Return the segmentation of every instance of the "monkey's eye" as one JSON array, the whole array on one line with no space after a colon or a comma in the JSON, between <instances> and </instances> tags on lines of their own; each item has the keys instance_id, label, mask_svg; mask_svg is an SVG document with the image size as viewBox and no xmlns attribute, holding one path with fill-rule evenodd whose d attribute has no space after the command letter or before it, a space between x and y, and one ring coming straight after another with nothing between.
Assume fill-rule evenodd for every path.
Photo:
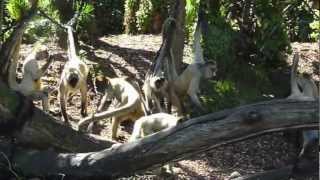
<instances>
[{"instance_id":1,"label":"monkey's eye","mask_svg":"<svg viewBox=\"0 0 320 180\"><path fill-rule=\"evenodd\" d=\"M38 79L34 79L34 82L38 82L40 80Z\"/></svg>"}]
</instances>

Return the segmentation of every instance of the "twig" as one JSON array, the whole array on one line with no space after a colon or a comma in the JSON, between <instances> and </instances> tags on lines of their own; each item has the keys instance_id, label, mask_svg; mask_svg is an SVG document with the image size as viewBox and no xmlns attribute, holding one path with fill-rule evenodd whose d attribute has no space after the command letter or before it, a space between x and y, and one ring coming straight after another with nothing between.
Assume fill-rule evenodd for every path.
<instances>
[{"instance_id":1,"label":"twig","mask_svg":"<svg viewBox=\"0 0 320 180\"><path fill-rule=\"evenodd\" d=\"M44 12L40 9L38 9L39 13L39 15L44 17L48 19L52 22L60 27L60 28L65 29L65 26L62 24L58 22L49 16Z\"/></svg>"},{"instance_id":2,"label":"twig","mask_svg":"<svg viewBox=\"0 0 320 180\"><path fill-rule=\"evenodd\" d=\"M8 158L5 154L6 153L3 153L2 151L0 152L1 154L7 162L8 164L8 169L18 180L19 178L19 177L17 173L13 170L12 165Z\"/></svg>"}]
</instances>

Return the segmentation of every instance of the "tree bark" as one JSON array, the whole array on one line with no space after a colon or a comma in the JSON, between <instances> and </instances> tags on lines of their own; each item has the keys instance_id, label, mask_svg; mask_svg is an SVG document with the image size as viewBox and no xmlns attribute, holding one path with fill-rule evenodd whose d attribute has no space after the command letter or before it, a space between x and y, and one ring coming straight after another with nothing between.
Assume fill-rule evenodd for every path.
<instances>
[{"instance_id":1,"label":"tree bark","mask_svg":"<svg viewBox=\"0 0 320 180\"><path fill-rule=\"evenodd\" d=\"M36 148L42 148L46 149L52 147L61 150L71 152L84 152L100 150L111 146L113 142L104 140L98 136L89 135L78 132L69 127L65 126L62 122L45 113L32 105L32 102L25 97L13 91L0 81L0 135L9 135L14 138L15 138L18 143Z\"/></svg>"},{"instance_id":2,"label":"tree bark","mask_svg":"<svg viewBox=\"0 0 320 180\"><path fill-rule=\"evenodd\" d=\"M231 180L274 180L285 179L289 179L290 176L294 175L294 178L296 173L297 172L292 172L293 165L288 165L290 166L286 166L279 169L276 169L263 172L251 175L245 175L247 176L238 177ZM319 171L319 167L318 163L311 162L313 163L307 162L309 163L299 163L301 173L297 175L303 177L304 177L307 175L311 175L309 174L316 176L317 172Z\"/></svg>"},{"instance_id":3,"label":"tree bark","mask_svg":"<svg viewBox=\"0 0 320 180\"><path fill-rule=\"evenodd\" d=\"M176 71L177 69L177 74L181 74L182 70L183 56L184 45L185 35L184 29L185 25L185 16L186 12L185 8L186 4L185 0L178 0L173 2L178 3L178 6L174 8L173 9L173 16L176 20L176 27L174 32L175 40L173 41L172 48L174 59L175 65Z\"/></svg>"},{"instance_id":4,"label":"tree bark","mask_svg":"<svg viewBox=\"0 0 320 180\"><path fill-rule=\"evenodd\" d=\"M299 128L317 128L319 116L318 111L320 102L314 101L274 100L240 107L210 114L189 120L173 128L164 130L160 132L137 141L96 152L73 154L75 153L60 154L50 151L37 152L22 150L14 153L12 164L16 165L15 168L21 170L25 175L36 176L45 176L55 174L63 174L69 177L79 177L83 178L98 177L111 178L125 176L151 168L160 166L167 162L175 160L180 160L189 156L195 154L223 145L243 140L268 133ZM7 146L0 146L0 151L6 152Z\"/></svg>"},{"instance_id":5,"label":"tree bark","mask_svg":"<svg viewBox=\"0 0 320 180\"><path fill-rule=\"evenodd\" d=\"M3 40L3 33L2 29L3 25L1 24L3 24L4 12L4 1L6 0L1 0L0 3L0 48L1 48Z\"/></svg>"}]
</instances>

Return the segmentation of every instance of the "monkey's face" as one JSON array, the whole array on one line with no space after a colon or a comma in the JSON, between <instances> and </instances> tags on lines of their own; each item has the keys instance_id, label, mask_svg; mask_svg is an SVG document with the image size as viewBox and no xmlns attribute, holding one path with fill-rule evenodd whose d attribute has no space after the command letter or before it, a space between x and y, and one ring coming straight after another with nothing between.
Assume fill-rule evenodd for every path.
<instances>
[{"instance_id":1,"label":"monkey's face","mask_svg":"<svg viewBox=\"0 0 320 180\"><path fill-rule=\"evenodd\" d=\"M151 78L150 83L151 87L155 89L156 90L164 89L166 88L168 83L165 77L161 77L163 76L159 77L155 76L156 77Z\"/></svg>"},{"instance_id":2,"label":"monkey's face","mask_svg":"<svg viewBox=\"0 0 320 180\"><path fill-rule=\"evenodd\" d=\"M204 76L206 79L210 79L216 76L217 68L217 66L214 60L214 63L212 62L207 63L207 65L205 69L205 72Z\"/></svg>"},{"instance_id":3,"label":"monkey's face","mask_svg":"<svg viewBox=\"0 0 320 180\"><path fill-rule=\"evenodd\" d=\"M158 79L157 78L155 82L155 86L158 90L159 89L165 85L166 81L166 79L162 77Z\"/></svg>"},{"instance_id":4,"label":"monkey's face","mask_svg":"<svg viewBox=\"0 0 320 180\"><path fill-rule=\"evenodd\" d=\"M67 75L67 78L66 79L68 84L73 88L75 88L76 87L78 83L80 78L79 77L79 73L74 69L70 69Z\"/></svg>"}]
</instances>

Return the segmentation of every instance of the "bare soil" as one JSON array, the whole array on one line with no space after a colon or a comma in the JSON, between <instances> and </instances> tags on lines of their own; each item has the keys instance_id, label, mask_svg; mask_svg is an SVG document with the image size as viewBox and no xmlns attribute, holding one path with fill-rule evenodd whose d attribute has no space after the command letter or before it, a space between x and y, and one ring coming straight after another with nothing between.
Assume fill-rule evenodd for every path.
<instances>
[{"instance_id":1,"label":"bare soil","mask_svg":"<svg viewBox=\"0 0 320 180\"><path fill-rule=\"evenodd\" d=\"M243 175L252 174L268 170L280 168L293 163L299 150L293 141L289 141L284 135L284 133L275 133L251 139L246 141L220 147L205 153L198 154L181 161L175 162L174 169L174 175L170 176L170 179L201 179L224 180L229 179L230 174L236 171ZM103 37L93 46L82 44L83 53L88 60L99 64L92 67L99 70L106 75L113 77L126 75L135 78L141 84L155 54L159 48L161 43L161 37L153 35L138 35L137 36L121 35ZM301 55L299 71L311 74L314 79L319 81L319 46L315 43L292 43L293 51L299 51ZM62 70L67 58L66 53L55 45L50 45L53 52L61 54L60 58L57 58L49 68L43 80L44 84L53 87L58 87L58 83ZM72 123L75 125L80 118L80 94L76 94L68 103L67 108L67 112L72 118ZM102 95L95 95L92 88L88 92L89 105L88 114L94 112L101 96ZM57 90L50 95L50 107L56 117L60 119L59 106L59 102L57 98ZM132 123L127 123L122 125L118 133L122 137L121 142L126 142L131 133L132 129ZM98 133L108 139L111 139L110 130L111 123L108 121L100 123ZM136 175L124 179L167 179L168 177L157 176L153 171L148 173ZM31 45L24 45L22 52L22 60L31 50ZM318 162L318 153L314 152L310 157ZM313 177L306 177L301 179L317 179L318 175ZM288 63L291 64L291 56L289 54ZM35 103L40 107L40 102Z\"/></svg>"}]
</instances>

